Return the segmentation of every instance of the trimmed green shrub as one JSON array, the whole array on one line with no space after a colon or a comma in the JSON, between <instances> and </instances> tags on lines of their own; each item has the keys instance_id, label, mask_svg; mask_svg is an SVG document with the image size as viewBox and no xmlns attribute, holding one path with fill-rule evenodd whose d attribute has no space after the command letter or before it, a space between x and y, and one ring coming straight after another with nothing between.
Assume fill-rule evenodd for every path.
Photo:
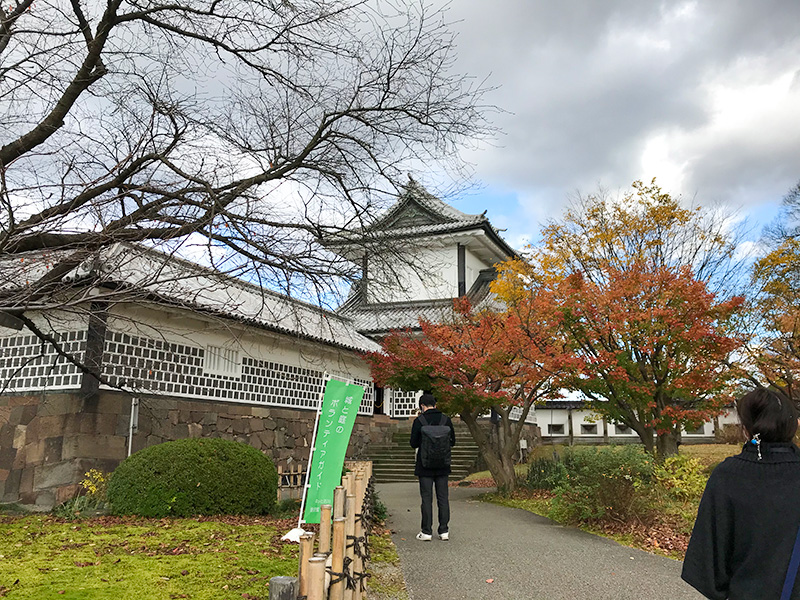
<instances>
[{"instance_id":1,"label":"trimmed green shrub","mask_svg":"<svg viewBox=\"0 0 800 600\"><path fill-rule=\"evenodd\" d=\"M566 468L560 461L546 458L534 458L529 463L529 469L523 485L529 489L535 490L539 489L552 490L562 483L565 478L567 473Z\"/></svg>"},{"instance_id":2,"label":"trimmed green shrub","mask_svg":"<svg viewBox=\"0 0 800 600\"><path fill-rule=\"evenodd\" d=\"M562 481L554 490L556 496L553 500L550 516L557 521L575 523L608 520L628 521L632 519L645 520L651 515L653 508L653 487L654 459L638 446L626 445L605 447L587 447L567 450L561 459L567 473Z\"/></svg>"},{"instance_id":3,"label":"trimmed green shrub","mask_svg":"<svg viewBox=\"0 0 800 600\"><path fill-rule=\"evenodd\" d=\"M706 474L704 465L697 459L680 454L666 458L665 462L656 466L655 475L657 480L672 498L683 501L701 498L704 491L708 478Z\"/></svg>"},{"instance_id":4,"label":"trimmed green shrub","mask_svg":"<svg viewBox=\"0 0 800 600\"><path fill-rule=\"evenodd\" d=\"M265 514L271 512L276 504L277 474L272 460L251 446L216 438L196 438L173 441L146 448L132 455L120 464L114 472L108 487L108 499L114 514L132 514L149 517L183 516L226 514Z\"/></svg>"}]
</instances>

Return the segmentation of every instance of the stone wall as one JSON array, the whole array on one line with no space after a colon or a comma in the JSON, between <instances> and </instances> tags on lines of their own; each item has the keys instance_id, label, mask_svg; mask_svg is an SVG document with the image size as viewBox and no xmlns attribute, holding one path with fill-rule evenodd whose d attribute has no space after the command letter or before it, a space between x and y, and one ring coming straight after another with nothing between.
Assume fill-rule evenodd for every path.
<instances>
[{"instance_id":1,"label":"stone wall","mask_svg":"<svg viewBox=\"0 0 800 600\"><path fill-rule=\"evenodd\" d=\"M131 403L129 395L116 392L102 392L94 400L83 400L76 394L44 394L0 397L0 501L21 503L47 509L75 496L84 473L91 468L111 472L127 455ZM167 441L190 437L220 437L247 443L271 456L277 465L286 465L290 460L306 462L312 438L315 415L314 411L155 397L141 397L138 431L133 436L132 451ZM347 454L348 458L362 458L370 444L389 442L393 431L400 424L383 416L367 417L358 415Z\"/></svg>"}]
</instances>

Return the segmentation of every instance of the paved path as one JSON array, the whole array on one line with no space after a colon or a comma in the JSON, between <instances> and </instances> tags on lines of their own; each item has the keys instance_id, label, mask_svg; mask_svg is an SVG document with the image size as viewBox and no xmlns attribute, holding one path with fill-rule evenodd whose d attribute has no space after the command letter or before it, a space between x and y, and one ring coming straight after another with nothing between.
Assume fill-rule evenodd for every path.
<instances>
[{"instance_id":1,"label":"paved path","mask_svg":"<svg viewBox=\"0 0 800 600\"><path fill-rule=\"evenodd\" d=\"M499 599L506 600L667 600L702 600L701 596L680 580L680 562L622 546L615 542L574 529L560 526L550 520L528 512L475 501L472 497L481 491L469 488L451 488L451 541L420 542L415 539L420 520L418 487L416 483L379 484L378 491L390 514L388 522L398 549L411 600Z\"/></svg>"}]
</instances>

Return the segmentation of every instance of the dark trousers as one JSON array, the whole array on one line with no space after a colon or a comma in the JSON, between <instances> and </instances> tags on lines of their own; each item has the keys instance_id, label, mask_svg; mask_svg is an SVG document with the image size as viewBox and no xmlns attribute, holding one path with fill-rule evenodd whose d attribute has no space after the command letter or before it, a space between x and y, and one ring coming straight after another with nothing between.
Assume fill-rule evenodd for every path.
<instances>
[{"instance_id":1,"label":"dark trousers","mask_svg":"<svg viewBox=\"0 0 800 600\"><path fill-rule=\"evenodd\" d=\"M419 484L421 499L421 513L422 517L421 526L421 532L431 535L433 518L432 511L433 489L435 485L438 510L439 534L447 532L449 524L450 514L448 492L448 475L443 475L436 477L419 476Z\"/></svg>"}]
</instances>

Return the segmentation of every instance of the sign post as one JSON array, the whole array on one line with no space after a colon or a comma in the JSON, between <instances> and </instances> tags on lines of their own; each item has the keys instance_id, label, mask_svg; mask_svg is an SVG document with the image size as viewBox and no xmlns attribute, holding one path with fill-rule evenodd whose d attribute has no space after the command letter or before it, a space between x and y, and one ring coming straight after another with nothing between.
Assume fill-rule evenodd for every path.
<instances>
[{"instance_id":1,"label":"sign post","mask_svg":"<svg viewBox=\"0 0 800 600\"><path fill-rule=\"evenodd\" d=\"M340 485L345 456L354 424L364 393L364 387L351 383L329 379L326 384L317 425L312 443L311 457L308 469L301 511L300 523L320 523L321 506L326 504L333 505L334 488Z\"/></svg>"}]
</instances>

